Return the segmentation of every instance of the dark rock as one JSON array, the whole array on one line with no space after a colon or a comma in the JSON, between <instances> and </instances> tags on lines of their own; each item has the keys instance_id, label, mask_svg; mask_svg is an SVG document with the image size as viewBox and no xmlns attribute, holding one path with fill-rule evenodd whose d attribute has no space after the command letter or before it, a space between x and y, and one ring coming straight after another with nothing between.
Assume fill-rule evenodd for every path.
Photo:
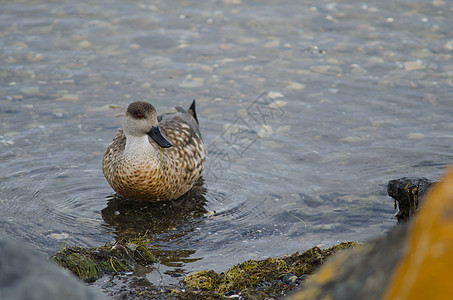
<instances>
[{"instance_id":1,"label":"dark rock","mask_svg":"<svg viewBox=\"0 0 453 300\"><path fill-rule=\"evenodd\" d=\"M32 299L63 299L67 300L86 299L106 299L102 295L79 281L66 271L51 263L47 258L43 257L27 248L26 246L17 242L5 240L0 240L0 299Z\"/></svg>"},{"instance_id":2,"label":"dark rock","mask_svg":"<svg viewBox=\"0 0 453 300\"><path fill-rule=\"evenodd\" d=\"M284 284L288 284L288 285L296 282L298 278L297 276L291 273L289 273L285 275L282 279L282 280Z\"/></svg>"},{"instance_id":3,"label":"dark rock","mask_svg":"<svg viewBox=\"0 0 453 300\"><path fill-rule=\"evenodd\" d=\"M232 290L233 291L229 291L225 293L225 296L230 296L237 295L240 293L238 291Z\"/></svg>"},{"instance_id":4,"label":"dark rock","mask_svg":"<svg viewBox=\"0 0 453 300\"><path fill-rule=\"evenodd\" d=\"M416 212L418 208L421 204L424 197L433 183L434 182L426 178L412 178L405 177L398 179L389 181L387 190L389 196L395 200L395 210L397 203L399 211L396 216L397 216L398 222L405 220L409 218Z\"/></svg>"}]
</instances>

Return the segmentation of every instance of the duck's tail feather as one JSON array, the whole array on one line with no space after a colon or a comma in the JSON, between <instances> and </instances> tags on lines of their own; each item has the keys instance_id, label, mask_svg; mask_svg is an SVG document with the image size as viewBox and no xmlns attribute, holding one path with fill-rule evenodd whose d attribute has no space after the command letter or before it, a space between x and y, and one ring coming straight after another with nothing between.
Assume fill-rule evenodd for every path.
<instances>
[{"instance_id":1,"label":"duck's tail feather","mask_svg":"<svg viewBox=\"0 0 453 300\"><path fill-rule=\"evenodd\" d=\"M199 123L196 112L196 103L195 99L194 99L191 105L188 110L188 113L191 114L199 126Z\"/></svg>"}]
</instances>

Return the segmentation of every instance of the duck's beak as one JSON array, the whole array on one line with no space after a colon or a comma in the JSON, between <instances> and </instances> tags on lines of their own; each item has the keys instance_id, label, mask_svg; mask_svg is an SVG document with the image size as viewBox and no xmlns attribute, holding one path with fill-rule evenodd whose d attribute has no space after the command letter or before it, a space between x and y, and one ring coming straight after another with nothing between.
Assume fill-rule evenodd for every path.
<instances>
[{"instance_id":1,"label":"duck's beak","mask_svg":"<svg viewBox=\"0 0 453 300\"><path fill-rule=\"evenodd\" d=\"M155 126L147 133L160 147L164 148L168 148L172 146L172 143L165 138L162 134L160 130L159 126Z\"/></svg>"}]
</instances>

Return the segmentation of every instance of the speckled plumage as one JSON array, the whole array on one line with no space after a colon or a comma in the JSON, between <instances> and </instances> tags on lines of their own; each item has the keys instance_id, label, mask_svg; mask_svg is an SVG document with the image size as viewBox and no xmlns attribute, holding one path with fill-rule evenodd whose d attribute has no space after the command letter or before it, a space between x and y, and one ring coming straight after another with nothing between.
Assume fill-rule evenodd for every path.
<instances>
[{"instance_id":1,"label":"speckled plumage","mask_svg":"<svg viewBox=\"0 0 453 300\"><path fill-rule=\"evenodd\" d=\"M112 142L108 147L103 159L103 172L107 180L115 192L124 198L131 199L153 201L169 200L178 198L190 190L201 175L206 155L206 150L199 127L195 111L195 101L187 111L180 107L176 107L176 112L158 116L153 106L147 102L139 101L131 104L126 112L122 130L120 128ZM156 133L156 128L160 128L164 144L160 147L153 137L148 136L153 128ZM169 147L165 143L167 139L173 145ZM157 141L162 143L162 139Z\"/></svg>"}]
</instances>

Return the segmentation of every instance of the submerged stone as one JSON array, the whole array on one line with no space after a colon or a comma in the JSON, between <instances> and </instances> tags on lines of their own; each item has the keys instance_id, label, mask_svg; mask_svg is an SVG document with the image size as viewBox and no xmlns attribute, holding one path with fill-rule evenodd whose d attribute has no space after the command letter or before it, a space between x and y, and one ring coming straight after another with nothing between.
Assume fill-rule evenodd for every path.
<instances>
[{"instance_id":1,"label":"submerged stone","mask_svg":"<svg viewBox=\"0 0 453 300\"><path fill-rule=\"evenodd\" d=\"M19 91L23 94L27 96L34 96L39 94L40 92L40 88L37 86L30 86L26 87L22 87Z\"/></svg>"}]
</instances>

